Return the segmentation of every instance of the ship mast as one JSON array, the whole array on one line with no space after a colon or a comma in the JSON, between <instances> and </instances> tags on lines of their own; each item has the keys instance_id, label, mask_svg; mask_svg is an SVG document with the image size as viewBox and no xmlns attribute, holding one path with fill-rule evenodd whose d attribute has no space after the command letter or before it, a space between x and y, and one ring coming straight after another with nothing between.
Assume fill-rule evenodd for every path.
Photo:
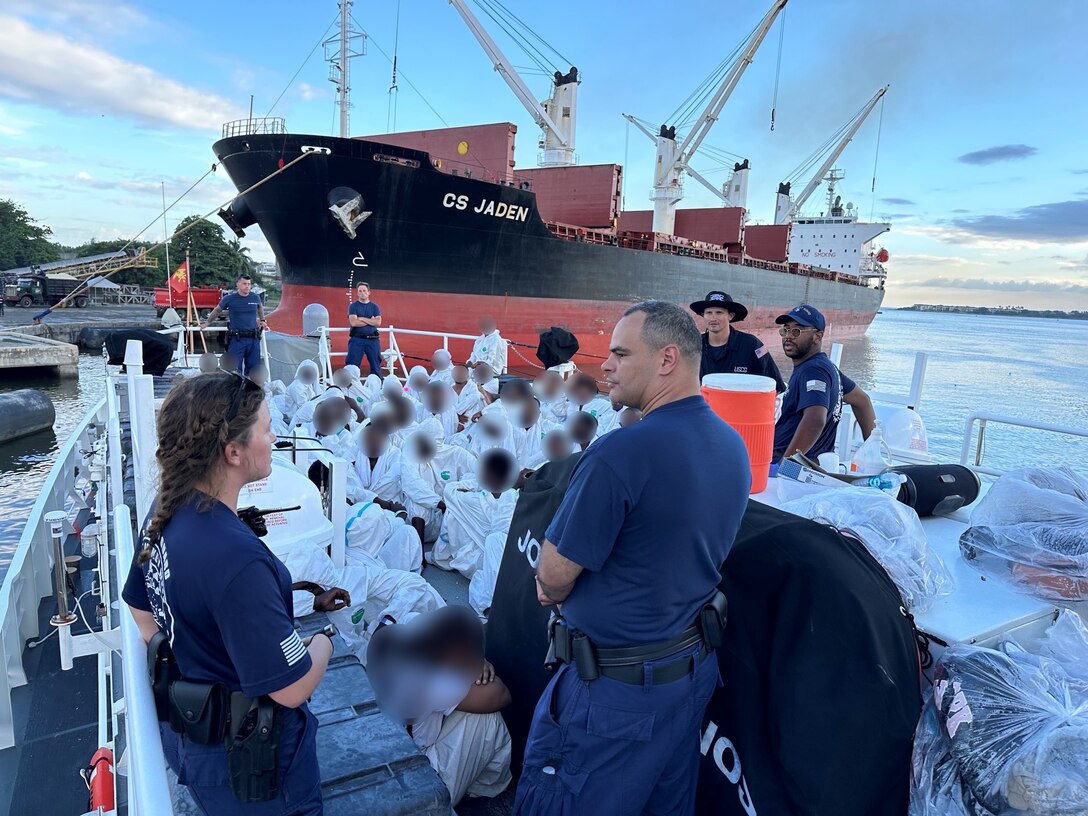
<instances>
[{"instance_id":1,"label":"ship mast","mask_svg":"<svg viewBox=\"0 0 1088 816\"><path fill-rule=\"evenodd\" d=\"M682 173L686 172L717 195L725 203L735 203L741 197L736 194L732 197L724 194L690 167L690 162L713 126L742 76L788 0L774 0L772 7L749 38L747 44L717 88L695 125L679 146L676 141L676 127L663 125L655 135L629 115L624 116L656 142L657 149L653 191L650 197L654 204L653 225L654 232L674 234L676 204L683 198ZM730 179L730 188L737 188L736 193L747 188L747 164L735 167L735 172L742 175Z\"/></svg>"},{"instance_id":2,"label":"ship mast","mask_svg":"<svg viewBox=\"0 0 1088 816\"><path fill-rule=\"evenodd\" d=\"M577 90L580 83L577 68L572 67L566 75L555 72L551 97L542 103L537 100L516 69L470 9L464 0L449 0L491 61L494 69L504 80L542 131L539 146L543 152L538 162L542 167L569 166L576 164L575 137Z\"/></svg>"},{"instance_id":3,"label":"ship mast","mask_svg":"<svg viewBox=\"0 0 1088 816\"><path fill-rule=\"evenodd\" d=\"M339 0L340 24L337 36L324 41L325 57L330 66L329 81L336 85L337 101L339 108L339 137L348 138L350 134L349 120L350 116L350 60L355 57L365 55L365 33L354 30L351 10L354 0Z\"/></svg>"},{"instance_id":4,"label":"ship mast","mask_svg":"<svg viewBox=\"0 0 1088 816\"><path fill-rule=\"evenodd\" d=\"M830 183L833 191L834 182L841 179L842 175L835 176L832 167L891 85L887 85L877 91L874 95L846 126L846 131L797 198L790 199L790 182L784 182L780 185L776 203L775 224L782 225L790 223L816 189L827 179ZM829 215L834 204L829 191ZM812 166L806 161L805 165Z\"/></svg>"}]
</instances>

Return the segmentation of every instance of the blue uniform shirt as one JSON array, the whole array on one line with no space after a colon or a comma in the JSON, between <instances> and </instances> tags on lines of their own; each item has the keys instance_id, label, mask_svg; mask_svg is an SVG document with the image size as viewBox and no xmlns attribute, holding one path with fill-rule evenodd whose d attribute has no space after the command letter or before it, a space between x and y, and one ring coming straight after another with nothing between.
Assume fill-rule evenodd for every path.
<instances>
[{"instance_id":1,"label":"blue uniform shirt","mask_svg":"<svg viewBox=\"0 0 1088 816\"><path fill-rule=\"evenodd\" d=\"M774 451L779 457L792 440L806 408L820 405L827 409L827 418L824 428L813 447L806 454L812 458L834 449L838 424L841 417L843 395L848 394L856 387L854 382L837 368L824 353L820 353L795 366L784 395L780 416L775 429Z\"/></svg>"},{"instance_id":2,"label":"blue uniform shirt","mask_svg":"<svg viewBox=\"0 0 1088 816\"><path fill-rule=\"evenodd\" d=\"M181 675L187 680L201 682L222 681L231 689L252 698L282 689L306 675L313 662L293 626L291 580L288 570L228 507L217 501L206 512L198 512L195 500L178 511L165 526L162 539L146 566L134 561L121 595L129 606L151 612L162 630L169 636Z\"/></svg>"},{"instance_id":3,"label":"blue uniform shirt","mask_svg":"<svg viewBox=\"0 0 1088 816\"><path fill-rule=\"evenodd\" d=\"M349 306L348 314L360 317L369 318L379 317L381 313L379 307L374 302L363 303L357 300ZM352 327L349 333L350 337L361 338L376 338L380 335L376 326L360 326L358 327Z\"/></svg>"},{"instance_id":4,"label":"blue uniform shirt","mask_svg":"<svg viewBox=\"0 0 1088 816\"><path fill-rule=\"evenodd\" d=\"M228 311L228 329L239 331L252 331L257 328L258 310L261 304L259 295L253 292L245 297L236 292L231 292L223 297L218 307L222 311Z\"/></svg>"},{"instance_id":5,"label":"blue uniform shirt","mask_svg":"<svg viewBox=\"0 0 1088 816\"><path fill-rule=\"evenodd\" d=\"M718 373L738 373L764 376L775 380L777 392L785 391L785 386L778 368L769 351L758 337L731 327L727 343L722 346L712 346L709 342L709 332L704 333L702 337L702 355L700 369L700 382L707 374Z\"/></svg>"},{"instance_id":6,"label":"blue uniform shirt","mask_svg":"<svg viewBox=\"0 0 1088 816\"><path fill-rule=\"evenodd\" d=\"M638 423L603 436L586 450L573 472L567 492L546 534L560 554L585 568L561 609L569 625L606 647L635 645L671 639L694 623L698 610L712 597L720 580L720 569L732 545L748 499L751 477L746 449L738 434L712 412L702 396L694 396L659 406Z\"/></svg>"}]
</instances>

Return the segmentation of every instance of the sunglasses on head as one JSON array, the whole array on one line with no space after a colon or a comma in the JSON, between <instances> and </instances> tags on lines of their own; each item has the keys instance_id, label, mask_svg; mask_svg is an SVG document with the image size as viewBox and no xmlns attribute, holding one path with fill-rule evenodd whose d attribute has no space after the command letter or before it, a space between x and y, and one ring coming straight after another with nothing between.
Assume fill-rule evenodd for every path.
<instances>
[{"instance_id":1,"label":"sunglasses on head","mask_svg":"<svg viewBox=\"0 0 1088 816\"><path fill-rule=\"evenodd\" d=\"M783 337L798 338L804 332L817 330L813 327L784 327L779 329L779 334Z\"/></svg>"},{"instance_id":2,"label":"sunglasses on head","mask_svg":"<svg viewBox=\"0 0 1088 816\"><path fill-rule=\"evenodd\" d=\"M241 407L245 394L249 391L263 391L260 386L255 383L248 378L238 374L233 374L241 381L225 417L228 424L236 418Z\"/></svg>"}]
</instances>

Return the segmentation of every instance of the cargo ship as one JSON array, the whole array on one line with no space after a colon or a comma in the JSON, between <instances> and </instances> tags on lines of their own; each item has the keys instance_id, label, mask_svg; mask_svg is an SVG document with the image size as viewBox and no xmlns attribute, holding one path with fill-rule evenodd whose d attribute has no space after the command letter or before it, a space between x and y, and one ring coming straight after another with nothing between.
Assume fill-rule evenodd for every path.
<instances>
[{"instance_id":1,"label":"cargo ship","mask_svg":"<svg viewBox=\"0 0 1088 816\"><path fill-rule=\"evenodd\" d=\"M657 142L658 166L667 168L655 182L653 210L623 211L623 169L619 164L575 165L574 136L578 71L556 72L550 98L538 104L465 4L452 2L542 129L540 168L515 168L516 126L510 122L348 138L347 59L332 58L341 79L341 136L288 133L282 118L250 119L229 123L212 149L240 192L246 190L304 154L309 156L237 199L219 215L238 234L257 223L277 258L283 286L282 301L269 320L275 330L299 334L303 309L312 302L326 305L333 325L344 325L355 282L367 281L388 325L422 325L441 332L475 334L480 315L493 315L505 338L535 346L539 332L558 325L577 335L585 361L605 356L611 327L627 305L650 297L687 304L721 288L749 307L744 329L769 336L776 316L805 301L817 305L827 316L832 339L864 333L883 300L886 253L871 244L890 225L862 223L834 197L834 162L884 89L865 108L801 196L791 199L784 184L774 224L749 225L746 204L748 162L738 163L719 195L722 207L678 208L684 173L705 182L688 164L702 138L678 137L674 126L649 135ZM778 0L748 40L727 80L726 99L786 0ZM799 216L800 207L827 176L831 182L828 211L813 219ZM350 19L343 14L340 54L350 54ZM715 121L725 100L717 93L703 117ZM409 343L407 353L428 357L432 349Z\"/></svg>"}]
</instances>

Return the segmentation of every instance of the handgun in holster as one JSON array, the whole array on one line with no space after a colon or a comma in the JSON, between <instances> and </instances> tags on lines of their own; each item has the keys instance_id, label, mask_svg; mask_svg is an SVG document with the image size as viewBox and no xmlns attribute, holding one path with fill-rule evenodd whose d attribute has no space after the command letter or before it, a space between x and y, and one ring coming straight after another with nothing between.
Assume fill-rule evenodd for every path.
<instances>
[{"instance_id":1,"label":"handgun in holster","mask_svg":"<svg viewBox=\"0 0 1088 816\"><path fill-rule=\"evenodd\" d=\"M699 625L705 645L710 651L720 648L724 642L724 635L727 622L728 605L726 596L717 590L711 600L700 610L699 619Z\"/></svg>"},{"instance_id":2,"label":"handgun in holster","mask_svg":"<svg viewBox=\"0 0 1088 816\"><path fill-rule=\"evenodd\" d=\"M572 656L570 631L567 627L563 618L557 612L552 612L548 622L548 650L544 665L546 671L556 671L560 665L571 662Z\"/></svg>"},{"instance_id":3,"label":"handgun in holster","mask_svg":"<svg viewBox=\"0 0 1088 816\"><path fill-rule=\"evenodd\" d=\"M225 743L230 784L236 799L244 803L264 802L273 799L279 793L280 783L278 751L283 722L282 710L267 695L254 699L247 698L238 691L231 695L231 720Z\"/></svg>"}]
</instances>

